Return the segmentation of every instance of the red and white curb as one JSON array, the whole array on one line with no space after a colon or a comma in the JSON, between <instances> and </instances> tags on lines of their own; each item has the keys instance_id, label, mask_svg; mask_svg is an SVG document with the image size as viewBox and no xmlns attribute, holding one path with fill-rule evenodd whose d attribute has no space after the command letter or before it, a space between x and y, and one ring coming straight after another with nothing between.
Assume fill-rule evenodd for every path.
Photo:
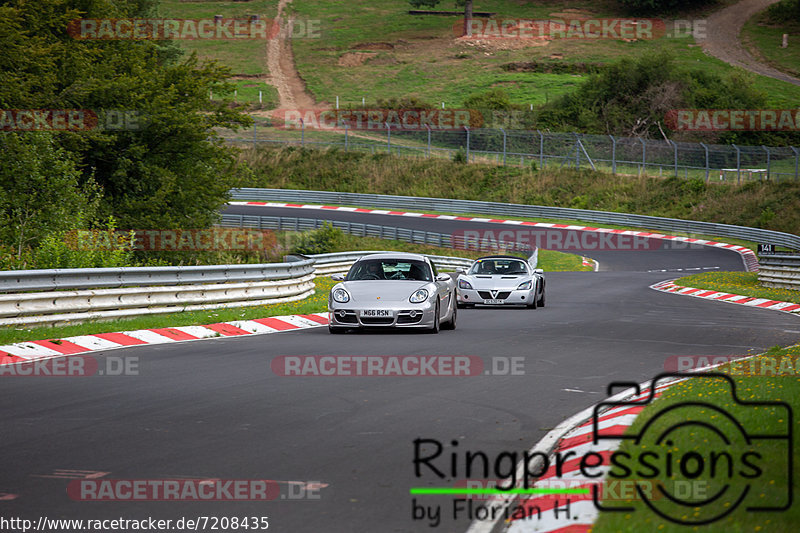
<instances>
[{"instance_id":1,"label":"red and white curb","mask_svg":"<svg viewBox=\"0 0 800 533\"><path fill-rule=\"evenodd\" d=\"M673 280L667 280L650 286L650 288L658 291L695 297L709 300L713 300L759 308L781 311L795 314L800 313L800 304L789 302L759 298L704 289L676 285Z\"/></svg>"},{"instance_id":2,"label":"red and white curb","mask_svg":"<svg viewBox=\"0 0 800 533\"><path fill-rule=\"evenodd\" d=\"M599 269L599 262L593 259L585 257L582 257L582 266L587 267L591 267L596 273Z\"/></svg>"},{"instance_id":3,"label":"red and white curb","mask_svg":"<svg viewBox=\"0 0 800 533\"><path fill-rule=\"evenodd\" d=\"M77 336L58 339L24 342L7 345L0 345L0 365L14 364L45 359L134 346L192 341L211 338L232 337L257 334L265 334L319 327L328 324L328 312L303 315L292 315L191 326L170 327Z\"/></svg>"},{"instance_id":4,"label":"red and white curb","mask_svg":"<svg viewBox=\"0 0 800 533\"><path fill-rule=\"evenodd\" d=\"M736 252L741 256L747 271L756 272L759 268L757 256L753 250L742 246L715 241L668 235L648 232L562 224L501 219L459 216L425 213L389 210L323 205L245 201L232 201L229 205L293 208L328 210L410 217L418 217L445 220L451 220L512 225L532 227L550 228L636 236L678 242L728 249Z\"/></svg>"},{"instance_id":5,"label":"red and white curb","mask_svg":"<svg viewBox=\"0 0 800 533\"><path fill-rule=\"evenodd\" d=\"M598 453L606 460L620 445L622 439L610 438L623 435L646 405L613 406L598 415L598 435L607 437L594 444L593 420L595 406L591 406L564 421L551 431L529 451L529 455L546 454L552 459L557 452L563 457L568 451L576 459L564 461L561 476L556 476L556 469L552 466L530 488L551 488L558 486L573 489L589 489L589 494L576 494L565 496L548 495L525 497L515 500L494 500L489 505L500 503L511 508L506 510L512 518L506 521L502 527L503 533L588 533L599 515L592 500L591 486L602 487L603 478L584 479L580 473L580 459L590 452ZM650 384L641 384L637 395L625 390L603 402L609 403L638 402L650 399ZM475 520L466 533L488 533L498 531L499 520ZM659 398L665 389L677 383L679 379L655 387L652 399ZM514 512L524 513L527 518L513 519ZM519 465L517 478L522 479L524 465ZM610 467L597 467L596 471L606 474Z\"/></svg>"}]
</instances>

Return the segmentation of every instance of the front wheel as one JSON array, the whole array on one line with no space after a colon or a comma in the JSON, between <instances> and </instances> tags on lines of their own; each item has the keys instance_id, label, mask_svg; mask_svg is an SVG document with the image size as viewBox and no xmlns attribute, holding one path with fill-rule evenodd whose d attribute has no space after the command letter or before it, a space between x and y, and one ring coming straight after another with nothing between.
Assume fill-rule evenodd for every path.
<instances>
[{"instance_id":1,"label":"front wheel","mask_svg":"<svg viewBox=\"0 0 800 533\"><path fill-rule=\"evenodd\" d=\"M452 308L451 319L447 323L442 326L442 329L451 330L456 330L457 314L458 305L453 305Z\"/></svg>"},{"instance_id":2,"label":"front wheel","mask_svg":"<svg viewBox=\"0 0 800 533\"><path fill-rule=\"evenodd\" d=\"M538 301L538 306L541 307L545 307L545 287L542 287L542 291L540 299Z\"/></svg>"},{"instance_id":3,"label":"front wheel","mask_svg":"<svg viewBox=\"0 0 800 533\"><path fill-rule=\"evenodd\" d=\"M536 294L538 292L534 290L532 297L531 303L526 306L530 309L537 309L538 305L538 302Z\"/></svg>"},{"instance_id":4,"label":"front wheel","mask_svg":"<svg viewBox=\"0 0 800 533\"><path fill-rule=\"evenodd\" d=\"M432 334L438 334L440 330L440 308L438 300L435 307L434 320L433 326L427 331Z\"/></svg>"},{"instance_id":5,"label":"front wheel","mask_svg":"<svg viewBox=\"0 0 800 533\"><path fill-rule=\"evenodd\" d=\"M330 335L331 334L343 334L346 330L343 328L335 328L330 326L328 327Z\"/></svg>"}]
</instances>

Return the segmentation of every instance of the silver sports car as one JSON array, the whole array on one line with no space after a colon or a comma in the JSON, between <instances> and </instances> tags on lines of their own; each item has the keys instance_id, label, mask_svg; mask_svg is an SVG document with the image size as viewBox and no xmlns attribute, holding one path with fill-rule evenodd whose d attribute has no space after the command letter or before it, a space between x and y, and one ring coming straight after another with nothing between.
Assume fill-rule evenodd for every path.
<instances>
[{"instance_id":1,"label":"silver sports car","mask_svg":"<svg viewBox=\"0 0 800 533\"><path fill-rule=\"evenodd\" d=\"M457 314L455 282L449 274L438 274L435 267L426 256L399 252L364 256L353 264L346 276L334 274L333 279L340 282L333 287L328 297L328 310L330 314L329 329L331 333L339 333L351 328L386 327L411 328L424 328L433 333L438 333L440 329L455 329Z\"/></svg>"},{"instance_id":2,"label":"silver sports car","mask_svg":"<svg viewBox=\"0 0 800 533\"><path fill-rule=\"evenodd\" d=\"M471 307L476 304L489 305L524 305L534 309L545 306L545 278L542 270L535 268L523 259L512 256L497 255L480 258L475 261L468 271L460 271L457 282L457 302L459 307Z\"/></svg>"}]
</instances>

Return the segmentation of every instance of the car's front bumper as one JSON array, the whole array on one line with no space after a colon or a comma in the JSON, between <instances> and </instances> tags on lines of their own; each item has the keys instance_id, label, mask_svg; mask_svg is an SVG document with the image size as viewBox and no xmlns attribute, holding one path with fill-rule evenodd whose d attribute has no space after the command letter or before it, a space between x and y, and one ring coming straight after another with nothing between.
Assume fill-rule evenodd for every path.
<instances>
[{"instance_id":1,"label":"car's front bumper","mask_svg":"<svg viewBox=\"0 0 800 533\"><path fill-rule=\"evenodd\" d=\"M385 328L389 327L406 328L430 328L434 325L435 311L435 306L430 299L422 304L413 304L409 302L386 305L357 305L349 303L345 304L330 302L328 308L330 315L329 326L335 328ZM371 310L381 310L390 316L373 317L363 316L362 311L366 309Z\"/></svg>"},{"instance_id":2,"label":"car's front bumper","mask_svg":"<svg viewBox=\"0 0 800 533\"><path fill-rule=\"evenodd\" d=\"M457 301L461 304L500 305L530 305L535 297L535 288L525 290L509 289L501 289L497 290L495 295L489 289L467 289L457 288Z\"/></svg>"}]
</instances>

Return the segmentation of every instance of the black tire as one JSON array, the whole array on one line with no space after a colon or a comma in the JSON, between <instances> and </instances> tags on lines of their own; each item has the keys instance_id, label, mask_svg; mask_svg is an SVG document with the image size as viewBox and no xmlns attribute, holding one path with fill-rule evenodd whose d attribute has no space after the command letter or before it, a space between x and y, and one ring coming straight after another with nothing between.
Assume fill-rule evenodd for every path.
<instances>
[{"instance_id":1,"label":"black tire","mask_svg":"<svg viewBox=\"0 0 800 533\"><path fill-rule=\"evenodd\" d=\"M434 322L432 328L428 330L429 333L434 334L438 334L441 328L440 323L440 308L438 300L438 295L437 297L437 302L435 307Z\"/></svg>"},{"instance_id":2,"label":"black tire","mask_svg":"<svg viewBox=\"0 0 800 533\"><path fill-rule=\"evenodd\" d=\"M545 288L543 285L542 290L541 297L538 302L537 301L539 307L545 307Z\"/></svg>"},{"instance_id":3,"label":"black tire","mask_svg":"<svg viewBox=\"0 0 800 533\"><path fill-rule=\"evenodd\" d=\"M342 334L347 330L344 328L335 328L330 326L328 327L330 335L331 334Z\"/></svg>"},{"instance_id":4,"label":"black tire","mask_svg":"<svg viewBox=\"0 0 800 533\"><path fill-rule=\"evenodd\" d=\"M454 305L452 311L452 315L450 320L446 323L442 325L442 329L450 330L454 330L456 329L458 305Z\"/></svg>"}]
</instances>

